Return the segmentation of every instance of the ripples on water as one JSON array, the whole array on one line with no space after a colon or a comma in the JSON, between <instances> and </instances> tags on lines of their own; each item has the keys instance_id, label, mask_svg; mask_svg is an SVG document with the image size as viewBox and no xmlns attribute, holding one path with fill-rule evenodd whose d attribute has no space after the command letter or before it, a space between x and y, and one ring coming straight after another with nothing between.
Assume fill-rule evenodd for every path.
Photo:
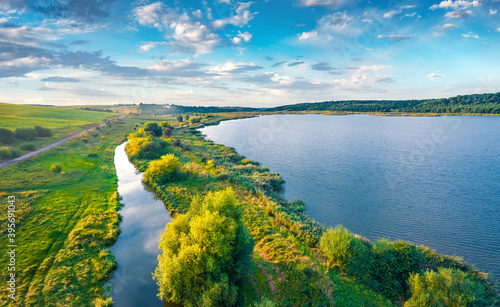
<instances>
[{"instance_id":1,"label":"ripples on water","mask_svg":"<svg viewBox=\"0 0 500 307\"><path fill-rule=\"evenodd\" d=\"M281 174L286 181L285 196L289 199L299 198L305 201L308 215L327 226L342 224L352 231L371 239L385 237L404 240L428 246L442 253L460 256L484 271L493 273L496 279L500 277L500 209L500 117L453 116L437 117L381 117L362 115L338 116L306 115L279 115L223 122L219 125L202 128L202 133L215 142L233 147L241 154Z\"/></svg>"}]
</instances>

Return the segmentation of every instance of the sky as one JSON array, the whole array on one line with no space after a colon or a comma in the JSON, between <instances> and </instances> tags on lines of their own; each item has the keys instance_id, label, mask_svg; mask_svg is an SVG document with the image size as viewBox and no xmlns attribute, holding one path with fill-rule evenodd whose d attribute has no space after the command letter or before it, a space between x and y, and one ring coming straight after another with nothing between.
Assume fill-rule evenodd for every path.
<instances>
[{"instance_id":1,"label":"sky","mask_svg":"<svg viewBox=\"0 0 500 307\"><path fill-rule=\"evenodd\" d=\"M235 106L268 107L295 103L333 100L390 99L421 99L500 91L500 0L390 1L330 0L202 0L129 1L119 0L0 0L0 102L25 104L60 105L80 105L153 103L204 106Z\"/></svg>"}]
</instances>

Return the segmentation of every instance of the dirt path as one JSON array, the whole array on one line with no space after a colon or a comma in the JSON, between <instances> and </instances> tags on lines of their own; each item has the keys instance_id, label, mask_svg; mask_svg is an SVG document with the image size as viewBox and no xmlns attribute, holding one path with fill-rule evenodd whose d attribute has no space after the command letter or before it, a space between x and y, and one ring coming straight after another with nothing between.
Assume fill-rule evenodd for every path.
<instances>
[{"instance_id":1,"label":"dirt path","mask_svg":"<svg viewBox=\"0 0 500 307\"><path fill-rule=\"evenodd\" d=\"M85 133L98 127L102 127L106 125L107 124L104 123L97 125L77 133L58 141L49 145L32 152L26 154L17 158L7 161L0 163L0 169L14 164L23 161L55 147L64 143L75 137L79 136ZM122 115L115 119L120 119L124 117L124 115Z\"/></svg>"}]
</instances>

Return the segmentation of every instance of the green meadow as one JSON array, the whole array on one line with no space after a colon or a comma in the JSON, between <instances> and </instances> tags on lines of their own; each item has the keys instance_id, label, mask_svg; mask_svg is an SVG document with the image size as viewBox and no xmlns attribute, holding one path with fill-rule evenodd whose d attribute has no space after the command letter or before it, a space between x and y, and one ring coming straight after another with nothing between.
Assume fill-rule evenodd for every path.
<instances>
[{"instance_id":1,"label":"green meadow","mask_svg":"<svg viewBox=\"0 0 500 307\"><path fill-rule=\"evenodd\" d=\"M34 126L42 126L48 128L63 128L73 126L80 126L98 122L111 117L116 114L94 111L78 110L63 108L12 104L0 103L0 128L5 128L13 130L16 128L31 128Z\"/></svg>"}]
</instances>

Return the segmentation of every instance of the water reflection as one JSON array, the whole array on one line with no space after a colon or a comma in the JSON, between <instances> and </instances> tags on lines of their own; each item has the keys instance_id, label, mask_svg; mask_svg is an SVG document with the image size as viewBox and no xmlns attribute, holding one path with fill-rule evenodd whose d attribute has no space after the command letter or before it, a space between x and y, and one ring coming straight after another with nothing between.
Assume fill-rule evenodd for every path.
<instances>
[{"instance_id":1,"label":"water reflection","mask_svg":"<svg viewBox=\"0 0 500 307\"><path fill-rule=\"evenodd\" d=\"M155 199L153 194L142 185L142 174L138 173L133 165L129 162L124 149L125 143L115 149L115 164L118 180L118 193L122 198L123 208L119 211L123 219L121 226L121 233L116 243L110 250L115 256L119 266L113 277L113 291L112 295L114 306L120 307L125 306L163 306L162 301L157 297L158 287L152 278L152 274L157 266L157 257L160 253L158 246L161 235L164 231L166 225L171 219L163 203Z\"/></svg>"}]
</instances>

